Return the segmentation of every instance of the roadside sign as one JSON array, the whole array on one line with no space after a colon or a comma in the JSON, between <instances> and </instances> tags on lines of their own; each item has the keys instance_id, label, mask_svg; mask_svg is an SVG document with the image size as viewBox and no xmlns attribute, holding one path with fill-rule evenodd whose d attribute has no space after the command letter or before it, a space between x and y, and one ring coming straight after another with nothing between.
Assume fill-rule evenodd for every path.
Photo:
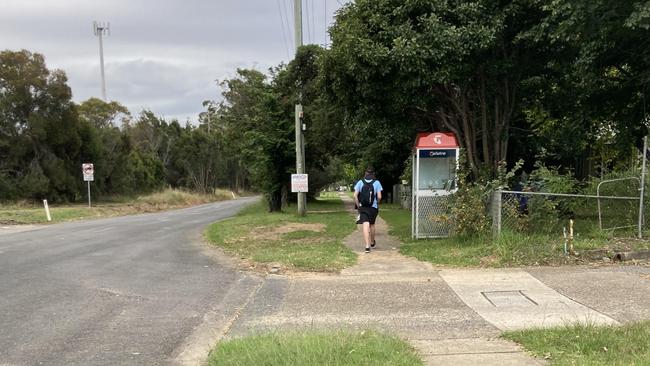
<instances>
[{"instance_id":1,"label":"roadside sign","mask_svg":"<svg viewBox=\"0 0 650 366\"><path fill-rule=\"evenodd\" d=\"M82 164L82 171L84 179L84 181L94 181L94 165L91 163L86 163Z\"/></svg>"},{"instance_id":2,"label":"roadside sign","mask_svg":"<svg viewBox=\"0 0 650 366\"><path fill-rule=\"evenodd\" d=\"M308 192L308 174L292 174L291 177L291 192Z\"/></svg>"}]
</instances>

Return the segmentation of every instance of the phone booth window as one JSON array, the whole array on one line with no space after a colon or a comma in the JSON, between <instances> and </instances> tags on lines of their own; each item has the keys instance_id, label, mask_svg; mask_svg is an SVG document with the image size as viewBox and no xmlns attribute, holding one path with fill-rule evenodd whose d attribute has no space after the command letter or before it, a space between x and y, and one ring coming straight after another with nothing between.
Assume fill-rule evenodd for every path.
<instances>
[{"instance_id":1,"label":"phone booth window","mask_svg":"<svg viewBox=\"0 0 650 366\"><path fill-rule=\"evenodd\" d=\"M419 157L418 161L419 163L418 170L419 174L418 185L418 190L432 190L436 191L443 190L450 190L455 188L456 168L457 160L456 149L420 149L418 152Z\"/></svg>"}]
</instances>

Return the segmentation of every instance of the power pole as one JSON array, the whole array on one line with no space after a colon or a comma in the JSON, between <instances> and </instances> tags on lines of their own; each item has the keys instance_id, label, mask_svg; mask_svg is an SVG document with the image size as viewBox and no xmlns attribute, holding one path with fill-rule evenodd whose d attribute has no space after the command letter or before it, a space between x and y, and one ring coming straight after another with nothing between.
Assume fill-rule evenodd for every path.
<instances>
[{"instance_id":1,"label":"power pole","mask_svg":"<svg viewBox=\"0 0 650 366\"><path fill-rule=\"evenodd\" d=\"M100 23L96 21L93 24L94 34L99 37L100 62L101 74L101 78L102 98L105 102L107 101L105 81L104 63L103 50L103 45L102 36L105 34L110 36L110 23Z\"/></svg>"},{"instance_id":2,"label":"power pole","mask_svg":"<svg viewBox=\"0 0 650 366\"><path fill-rule=\"evenodd\" d=\"M297 174L305 174L305 158L304 143L303 126L302 122L303 118L303 111L301 103L302 94L299 90L299 100L295 107L295 131L296 153L296 168ZM302 44L302 0L294 0L295 35L296 53ZM306 215L306 192L298 192L297 194L298 212L301 217Z\"/></svg>"}]
</instances>

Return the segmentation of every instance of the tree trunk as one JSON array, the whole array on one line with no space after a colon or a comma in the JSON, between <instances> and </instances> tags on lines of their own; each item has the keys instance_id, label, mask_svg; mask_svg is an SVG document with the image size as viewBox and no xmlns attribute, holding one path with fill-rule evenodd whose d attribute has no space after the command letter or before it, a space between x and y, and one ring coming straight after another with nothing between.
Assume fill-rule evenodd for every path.
<instances>
[{"instance_id":1,"label":"tree trunk","mask_svg":"<svg viewBox=\"0 0 650 366\"><path fill-rule=\"evenodd\" d=\"M483 160L487 162L493 161L488 144L489 138L488 121L487 112L487 104L485 86L485 78L481 69L480 82L481 80L481 93L480 97L481 115L481 133L483 153Z\"/></svg>"},{"instance_id":2,"label":"tree trunk","mask_svg":"<svg viewBox=\"0 0 650 366\"><path fill-rule=\"evenodd\" d=\"M282 190L280 189L276 189L276 190L270 193L268 199L269 208L269 212L281 212L282 206Z\"/></svg>"}]
</instances>

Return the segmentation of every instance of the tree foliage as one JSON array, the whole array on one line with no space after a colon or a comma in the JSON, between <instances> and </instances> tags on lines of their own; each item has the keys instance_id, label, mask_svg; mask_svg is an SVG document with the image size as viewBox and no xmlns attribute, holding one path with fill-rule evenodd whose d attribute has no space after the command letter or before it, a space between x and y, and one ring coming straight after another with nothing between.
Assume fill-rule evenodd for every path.
<instances>
[{"instance_id":1,"label":"tree foliage","mask_svg":"<svg viewBox=\"0 0 650 366\"><path fill-rule=\"evenodd\" d=\"M22 50L17 52L9 51L0 51L0 188L0 198L9 199L22 197L35 198L51 197L55 199L74 199L78 193L80 184L71 177L80 169L80 154L82 143L80 136L81 125L71 97L71 93L65 73L59 70L48 71L43 56Z\"/></svg>"},{"instance_id":2,"label":"tree foliage","mask_svg":"<svg viewBox=\"0 0 650 366\"><path fill-rule=\"evenodd\" d=\"M559 168L558 172L575 172L579 178L605 173L634 153L650 126L646 97L650 75L650 6L648 1L560 0L356 0L340 9L330 30L332 43L329 49L313 45L300 47L292 61L272 68L267 72L239 68L233 77L220 82L221 98L205 101L196 125L168 121L147 109L134 116L119 102L91 98L78 105L73 103L64 71L47 69L43 56L29 51L4 51L0 53L0 199L79 200L85 193L79 165L88 161L95 164L94 192L101 194L134 194L169 185L208 193L218 186L228 186L234 191L254 189L267 195L270 211L277 211L294 196L288 193L290 174L295 171L295 103L304 105L306 166L312 195L326 185L360 175L365 165L373 165L386 188L399 180L405 170L415 134L420 131L453 131L462 145L472 181L491 181L522 157L526 162L524 169L531 172L535 161Z\"/></svg>"},{"instance_id":3,"label":"tree foliage","mask_svg":"<svg viewBox=\"0 0 650 366\"><path fill-rule=\"evenodd\" d=\"M519 36L530 29L544 15L535 2L522 0L504 2L484 1L410 0L400 2L382 0L378 1L358 1L349 5L340 13L332 30L333 49L326 65L329 89L335 99L342 100L357 124L364 119L375 127L379 119L389 130L408 131L412 140L415 130L438 130L455 132L467 154L468 162L475 174L482 167L495 170L500 160L505 160L508 149L510 127L520 117L517 113L520 100L520 82L528 77L545 50L531 42L520 42Z\"/></svg>"},{"instance_id":4,"label":"tree foliage","mask_svg":"<svg viewBox=\"0 0 650 366\"><path fill-rule=\"evenodd\" d=\"M361 0L349 4L340 11L331 30L332 46L324 64L328 95L347 112L344 121L375 143L383 139L371 133L385 125L390 137L415 134L418 130L454 131L466 151L468 164L476 178L481 171L494 176L501 161L525 158L532 163L536 157L560 164L576 166L591 164L597 156L617 156L610 153L613 140L620 155L629 154L629 144L637 144L647 130L647 112L644 107L648 76L648 32L650 27L647 1L611 2L607 1L569 0L452 1L444 0ZM593 167L586 167L581 174L593 174ZM386 143L379 151L390 149Z\"/></svg>"}]
</instances>

